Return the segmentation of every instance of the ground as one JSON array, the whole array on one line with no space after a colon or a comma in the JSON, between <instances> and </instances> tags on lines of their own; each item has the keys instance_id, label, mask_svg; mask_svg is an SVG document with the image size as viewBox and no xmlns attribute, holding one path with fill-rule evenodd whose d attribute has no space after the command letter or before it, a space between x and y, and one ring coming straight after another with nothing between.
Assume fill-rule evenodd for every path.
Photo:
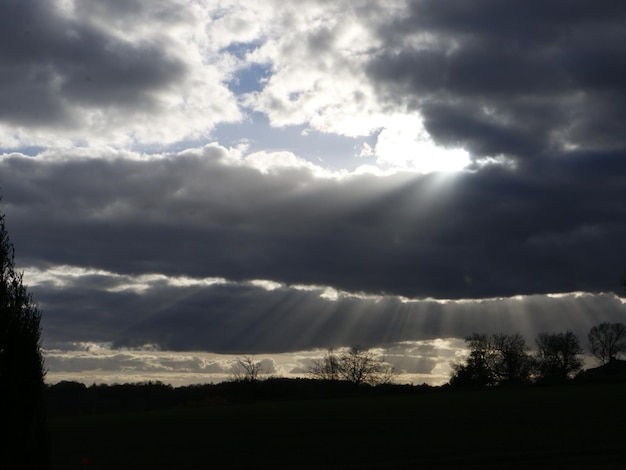
<instances>
[{"instance_id":1,"label":"ground","mask_svg":"<svg viewBox=\"0 0 626 470\"><path fill-rule=\"evenodd\" d=\"M624 384L588 384L575 386L463 391L445 390L391 395L205 405L147 412L50 417L50 425L53 468L132 469L141 468L156 469L253 468L289 469L497 468L520 469L588 468L601 469L623 468L626 408Z\"/></svg>"}]
</instances>

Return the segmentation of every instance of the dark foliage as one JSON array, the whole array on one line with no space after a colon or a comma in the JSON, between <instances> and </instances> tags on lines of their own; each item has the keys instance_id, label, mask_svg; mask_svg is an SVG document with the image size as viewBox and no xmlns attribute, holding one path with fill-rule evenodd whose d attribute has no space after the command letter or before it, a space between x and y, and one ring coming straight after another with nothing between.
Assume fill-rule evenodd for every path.
<instances>
[{"instance_id":1,"label":"dark foliage","mask_svg":"<svg viewBox=\"0 0 626 470\"><path fill-rule=\"evenodd\" d=\"M150 411L182 407L198 407L264 401L301 400L407 393L434 389L426 385L421 386L384 384L375 387L364 385L357 389L350 381L336 381L305 379L270 378L266 380L252 382L244 381L234 381L215 384L201 384L185 386L177 388L158 382L107 385L101 384L88 387L81 383L64 381L47 387L46 396L47 407L51 415L77 415Z\"/></svg>"},{"instance_id":2,"label":"dark foliage","mask_svg":"<svg viewBox=\"0 0 626 470\"><path fill-rule=\"evenodd\" d=\"M591 353L599 360L600 364L606 364L617 358L619 354L626 352L626 325L619 323L608 323L604 322L591 328L588 334L588 339L590 347Z\"/></svg>"},{"instance_id":3,"label":"dark foliage","mask_svg":"<svg viewBox=\"0 0 626 470\"><path fill-rule=\"evenodd\" d=\"M560 381L574 377L582 368L583 362L579 355L583 353L583 349L580 345L578 337L572 331L568 331L564 333L556 333L552 334L542 333L538 335L536 342L538 349L536 360L540 380L547 381Z\"/></svg>"},{"instance_id":4,"label":"dark foliage","mask_svg":"<svg viewBox=\"0 0 626 470\"><path fill-rule=\"evenodd\" d=\"M4 436L0 441L0 468L5 469L41 469L47 467L47 454L45 416L43 401L44 377L44 367L41 349L40 313L23 283L23 275L15 271L14 256L14 248L6 231L4 215L0 213L0 412Z\"/></svg>"},{"instance_id":5,"label":"dark foliage","mask_svg":"<svg viewBox=\"0 0 626 470\"><path fill-rule=\"evenodd\" d=\"M454 374L449 384L456 386L489 386L493 385L526 383L530 381L534 363L532 358L529 354L524 338L519 334L496 334L489 336L482 334L475 334L466 338L470 353L465 363L454 365Z\"/></svg>"},{"instance_id":6,"label":"dark foliage","mask_svg":"<svg viewBox=\"0 0 626 470\"><path fill-rule=\"evenodd\" d=\"M80 414L137 411L147 411L171 407L176 403L172 387L158 382L148 382L144 383L116 385L112 386L103 384L87 387L81 383L64 381L48 387L46 393L46 401L50 413L71 415Z\"/></svg>"},{"instance_id":7,"label":"dark foliage","mask_svg":"<svg viewBox=\"0 0 626 470\"><path fill-rule=\"evenodd\" d=\"M614 360L595 368L588 369L580 373L576 377L576 382L582 382L621 383L626 383L626 361L615 359Z\"/></svg>"}]
</instances>

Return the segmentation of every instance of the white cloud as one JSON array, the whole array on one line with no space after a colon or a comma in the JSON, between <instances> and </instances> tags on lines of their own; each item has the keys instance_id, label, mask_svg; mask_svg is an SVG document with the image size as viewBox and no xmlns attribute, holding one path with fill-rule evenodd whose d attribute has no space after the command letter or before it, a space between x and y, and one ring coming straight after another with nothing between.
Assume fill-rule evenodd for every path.
<instances>
[{"instance_id":1,"label":"white cloud","mask_svg":"<svg viewBox=\"0 0 626 470\"><path fill-rule=\"evenodd\" d=\"M225 85L230 70L208 47L204 30L209 12L207 8L184 1L157 3L137 1L104 5L96 2L50 2L47 6L49 18L45 21L33 14L34 33L41 42L35 67L40 68L39 78L29 75L28 54L33 54L25 45L21 60L7 60L3 66L5 75L4 94L0 98L10 108L12 102L21 101L20 113L8 113L0 118L0 146L11 147L32 145L45 146L64 146L78 144L104 144L127 145L141 143L171 143L182 139L206 136L217 122L237 121L241 118L235 97ZM28 96L33 93L39 94L39 103L30 103ZM26 12L26 2L35 4L38 0L29 0L23 3Z\"/></svg>"},{"instance_id":2,"label":"white cloud","mask_svg":"<svg viewBox=\"0 0 626 470\"><path fill-rule=\"evenodd\" d=\"M303 125L321 133L360 138L380 131L375 151L379 166L423 171L456 168L466 155L437 149L413 112L391 109L378 94L366 72L366 66L381 46L376 27L401 12L403 3L382 7L373 2L356 6L348 2L332 3L312 1L289 3L267 0L257 3L230 1L207 4L182 0L172 2L136 0L131 2L52 2L46 5L51 21L35 20L47 45L37 57L40 79L19 77L29 71L22 60L8 61L4 90L7 109L19 105L20 112L0 113L0 147L41 146L51 147L92 146L125 146L168 145L187 140L207 141L217 123L241 122L250 109L265 114L273 126ZM239 73L254 64L262 64L268 71L259 91L237 97L227 86ZM293 167L298 157L286 153L266 152L249 156L251 163L266 172L268 158ZM25 58L32 53L24 47Z\"/></svg>"},{"instance_id":3,"label":"white cloud","mask_svg":"<svg viewBox=\"0 0 626 470\"><path fill-rule=\"evenodd\" d=\"M246 56L248 61L271 64L272 73L260 91L251 93L243 98L242 104L267 115L273 126L305 125L317 131L351 137L366 136L379 131L376 147L368 152L377 156L379 165L385 168L400 168L421 172L458 170L469 164L469 155L461 149L445 149L437 147L424 128L418 111L392 109L379 97L365 73L365 66L380 46L376 33L376 26L382 17L373 17L362 10L348 7L340 2L332 6L325 4L323 9L315 1L297 5L297 13L283 3L271 28L259 33L259 46ZM399 14L393 9L386 9L384 16ZM234 10L229 14L236 15L238 11Z\"/></svg>"},{"instance_id":4,"label":"white cloud","mask_svg":"<svg viewBox=\"0 0 626 470\"><path fill-rule=\"evenodd\" d=\"M140 293L163 286L178 287L208 287L221 284L228 284L227 279L214 277L208 278L193 278L185 276L168 276L161 274L125 275L104 270L64 265L49 266L44 269L33 267L26 267L22 270L28 278L30 286L41 286L59 289L74 286L79 282L91 282L96 285L100 282L103 291L115 293L126 291ZM265 286L264 281L256 281L257 283Z\"/></svg>"},{"instance_id":5,"label":"white cloud","mask_svg":"<svg viewBox=\"0 0 626 470\"><path fill-rule=\"evenodd\" d=\"M260 151L245 155L241 160L242 164L258 170L264 174L274 171L288 169L302 169L311 172L313 175L321 177L333 177L333 172L324 169L319 166L297 156L290 152L283 151L273 152Z\"/></svg>"},{"instance_id":6,"label":"white cloud","mask_svg":"<svg viewBox=\"0 0 626 470\"><path fill-rule=\"evenodd\" d=\"M361 16L351 8L347 8L340 2L324 5L314 2L301 2L297 4L273 3L275 17L271 24L273 28L267 32L263 44L248 56L248 60L272 65L273 73L262 91L250 95L244 103L268 115L272 124L277 126L305 124L317 130L351 136L367 135L379 125L380 111L362 68L364 60L376 43L374 32Z\"/></svg>"}]
</instances>

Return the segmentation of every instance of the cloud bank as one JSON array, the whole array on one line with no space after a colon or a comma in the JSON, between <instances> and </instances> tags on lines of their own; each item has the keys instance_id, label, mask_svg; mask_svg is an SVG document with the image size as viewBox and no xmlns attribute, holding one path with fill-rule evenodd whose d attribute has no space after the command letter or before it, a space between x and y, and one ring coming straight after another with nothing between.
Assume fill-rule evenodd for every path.
<instances>
[{"instance_id":1,"label":"cloud bank","mask_svg":"<svg viewBox=\"0 0 626 470\"><path fill-rule=\"evenodd\" d=\"M0 159L4 191L12 197L4 202L14 238L20 241L21 263L34 266L65 265L102 269L121 274L164 274L170 276L221 277L236 281L266 279L287 284L322 285L353 292L439 298L474 298L581 291L617 291L624 268L621 246L626 230L626 215L620 201L626 197L623 164L610 157L571 156L557 165L544 165L541 175L494 165L448 177L400 173L384 177L366 174L316 176L313 166L295 158L276 167L267 159L261 172L253 156L211 145L201 149L160 156L111 152L106 157L82 155L80 151L49 153L34 158L12 153Z\"/></svg>"}]
</instances>

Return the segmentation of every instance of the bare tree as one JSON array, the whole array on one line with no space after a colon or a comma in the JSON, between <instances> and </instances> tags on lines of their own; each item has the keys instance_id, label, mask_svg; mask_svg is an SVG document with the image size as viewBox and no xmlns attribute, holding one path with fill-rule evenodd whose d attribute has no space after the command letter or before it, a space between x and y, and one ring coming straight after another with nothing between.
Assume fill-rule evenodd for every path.
<instances>
[{"instance_id":1,"label":"bare tree","mask_svg":"<svg viewBox=\"0 0 626 470\"><path fill-rule=\"evenodd\" d=\"M536 339L536 343L538 348L537 357L537 366L540 378L544 380L552 380L550 379L562 380L570 378L582 369L583 362L579 355L584 352L579 342L579 338L572 332L568 330L568 332L551 334L543 333L539 334Z\"/></svg>"},{"instance_id":2,"label":"bare tree","mask_svg":"<svg viewBox=\"0 0 626 470\"><path fill-rule=\"evenodd\" d=\"M260 362L255 362L251 356L245 356L242 358L238 358L232 369L232 374L235 381L242 382L255 382L259 379L259 375L263 372L262 367Z\"/></svg>"},{"instance_id":3,"label":"bare tree","mask_svg":"<svg viewBox=\"0 0 626 470\"><path fill-rule=\"evenodd\" d=\"M591 352L599 361L603 365L617 358L618 354L626 352L626 326L621 323L611 323L605 322L591 328L588 334L588 339Z\"/></svg>"},{"instance_id":4,"label":"bare tree","mask_svg":"<svg viewBox=\"0 0 626 470\"><path fill-rule=\"evenodd\" d=\"M358 346L353 346L347 351L340 355L340 373L343 378L357 385L371 381L379 372L379 363L371 352Z\"/></svg>"},{"instance_id":5,"label":"bare tree","mask_svg":"<svg viewBox=\"0 0 626 470\"><path fill-rule=\"evenodd\" d=\"M333 349L329 349L323 358L314 360L308 371L314 378L321 380L339 380L340 376L340 365L338 356L335 353Z\"/></svg>"},{"instance_id":6,"label":"bare tree","mask_svg":"<svg viewBox=\"0 0 626 470\"><path fill-rule=\"evenodd\" d=\"M378 358L369 350L357 345L350 348L339 356L339 367L340 375L343 379L351 382L358 386L362 384L377 385L390 382L395 374L393 367L382 359Z\"/></svg>"},{"instance_id":7,"label":"bare tree","mask_svg":"<svg viewBox=\"0 0 626 470\"><path fill-rule=\"evenodd\" d=\"M373 352L359 346L354 346L337 355L332 349L328 351L326 355L319 360L314 362L309 371L315 378L330 380L346 380L358 386L362 384L377 385L386 383L390 383L395 375L395 370L392 366L376 356Z\"/></svg>"}]
</instances>

